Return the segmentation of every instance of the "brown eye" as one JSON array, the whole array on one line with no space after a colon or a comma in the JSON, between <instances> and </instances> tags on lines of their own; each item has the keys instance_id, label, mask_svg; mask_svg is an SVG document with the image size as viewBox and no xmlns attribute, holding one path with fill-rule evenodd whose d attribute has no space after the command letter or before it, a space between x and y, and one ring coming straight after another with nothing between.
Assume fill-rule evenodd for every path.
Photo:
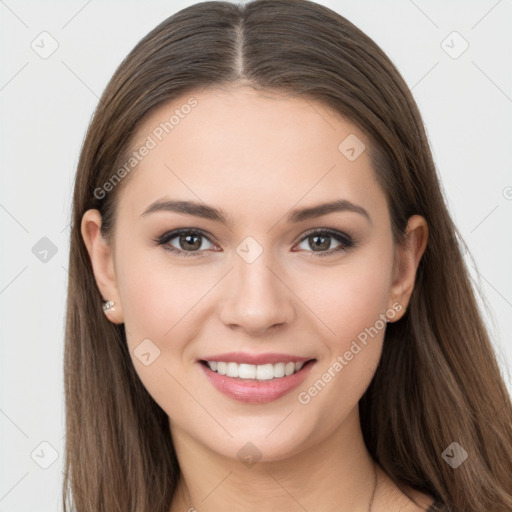
<instances>
[{"instance_id":1,"label":"brown eye","mask_svg":"<svg viewBox=\"0 0 512 512\"><path fill-rule=\"evenodd\" d=\"M311 248L313 250L307 252L316 252L318 256L328 255L349 249L355 244L348 236L340 232L328 230L319 230L308 233L299 243L306 245L305 249ZM339 244L332 249L332 238Z\"/></svg>"},{"instance_id":2,"label":"brown eye","mask_svg":"<svg viewBox=\"0 0 512 512\"><path fill-rule=\"evenodd\" d=\"M213 245L207 236L200 231L188 229L180 229L162 235L157 241L157 243L167 250L181 256L199 256L203 255L203 252L212 247L204 246L205 241ZM171 241L175 241L172 244Z\"/></svg>"},{"instance_id":3,"label":"brown eye","mask_svg":"<svg viewBox=\"0 0 512 512\"><path fill-rule=\"evenodd\" d=\"M200 249L201 245L202 245L201 240L201 235L195 234L183 234L178 236L179 244L181 248L188 249L196 250Z\"/></svg>"}]
</instances>

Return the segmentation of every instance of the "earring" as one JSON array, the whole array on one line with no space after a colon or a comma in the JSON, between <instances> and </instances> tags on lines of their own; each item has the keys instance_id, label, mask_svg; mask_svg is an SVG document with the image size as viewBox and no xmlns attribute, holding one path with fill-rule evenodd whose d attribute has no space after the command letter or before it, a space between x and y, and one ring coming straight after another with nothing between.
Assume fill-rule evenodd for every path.
<instances>
[{"instance_id":1,"label":"earring","mask_svg":"<svg viewBox=\"0 0 512 512\"><path fill-rule=\"evenodd\" d=\"M108 313L112 311L115 311L115 306L114 308L115 303L114 301L106 300L108 301L104 302L102 307L104 312L104 313Z\"/></svg>"}]
</instances>

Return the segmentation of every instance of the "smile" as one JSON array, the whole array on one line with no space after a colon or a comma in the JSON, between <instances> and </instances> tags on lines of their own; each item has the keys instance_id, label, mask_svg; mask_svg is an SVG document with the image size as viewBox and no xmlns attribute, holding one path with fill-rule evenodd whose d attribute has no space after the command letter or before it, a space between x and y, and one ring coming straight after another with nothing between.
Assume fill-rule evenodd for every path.
<instances>
[{"instance_id":1,"label":"smile","mask_svg":"<svg viewBox=\"0 0 512 512\"><path fill-rule=\"evenodd\" d=\"M234 378L245 379L268 380L280 378L296 373L304 366L304 362L294 362L257 365L232 362L205 361L211 370L219 374Z\"/></svg>"},{"instance_id":2,"label":"smile","mask_svg":"<svg viewBox=\"0 0 512 512\"><path fill-rule=\"evenodd\" d=\"M224 361L219 357L215 359L198 360L199 366L211 385L225 396L236 401L261 404L271 402L285 396L300 385L305 379L316 362L316 359L296 358L303 360L298 361L290 360L291 356L285 358L274 355L272 363L268 361L269 357L243 357L244 362ZM255 359L264 359L263 364L253 364ZM247 361L253 359L252 363Z\"/></svg>"}]
</instances>

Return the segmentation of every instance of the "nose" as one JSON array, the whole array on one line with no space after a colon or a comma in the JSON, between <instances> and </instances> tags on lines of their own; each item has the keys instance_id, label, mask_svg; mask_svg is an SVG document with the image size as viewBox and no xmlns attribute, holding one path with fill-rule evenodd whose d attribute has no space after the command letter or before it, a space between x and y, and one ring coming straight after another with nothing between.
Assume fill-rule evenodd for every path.
<instances>
[{"instance_id":1,"label":"nose","mask_svg":"<svg viewBox=\"0 0 512 512\"><path fill-rule=\"evenodd\" d=\"M252 264L237 256L234 259L234 268L224 283L220 312L221 321L232 330L238 330L253 336L261 336L267 334L273 328L292 323L295 313L293 301L295 296L287 284L286 272L267 258L265 250Z\"/></svg>"}]
</instances>

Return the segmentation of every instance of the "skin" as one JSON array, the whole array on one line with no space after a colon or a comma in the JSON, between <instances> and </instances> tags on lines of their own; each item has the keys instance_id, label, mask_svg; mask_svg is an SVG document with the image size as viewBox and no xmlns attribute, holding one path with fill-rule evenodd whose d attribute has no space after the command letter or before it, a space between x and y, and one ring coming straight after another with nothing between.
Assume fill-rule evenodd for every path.
<instances>
[{"instance_id":1,"label":"skin","mask_svg":"<svg viewBox=\"0 0 512 512\"><path fill-rule=\"evenodd\" d=\"M258 92L245 85L193 93L199 104L141 161L121 188L113 240L109 243L100 236L101 217L96 209L84 213L81 231L90 256L97 284L105 300L116 301L115 311L107 315L114 324L124 322L133 364L145 387L170 418L170 427L182 473L180 484L170 511L218 511L226 508L248 512L263 510L367 511L374 484L373 462L365 446L359 424L358 403L371 381L380 359L385 328L380 330L307 405L299 403L297 393L308 390L365 329L375 325L380 315L393 310L395 314L389 321L399 321L409 302L417 267L427 243L428 227L422 216L409 218L406 244L394 246L386 197L375 179L367 151L351 162L337 148L349 134L354 134L368 147L368 139L353 125L321 104L294 97ZM252 353L279 352L317 359L305 382L287 395L267 404L242 403L222 395L205 379L197 360L209 355L238 350ZM418 507L399 491L380 467L372 512L426 510L433 498L409 490L422 506ZM140 215L152 202L162 198L198 201L223 209L232 219L231 225L168 211ZM284 222L288 211L343 198L365 209L371 219L352 211L336 212L295 224ZM311 229L328 228L352 235L354 247L322 257L304 233ZM166 243L193 255L187 258L175 256L153 240L177 228L201 229L211 236L199 240L202 257L176 237ZM154 110L138 129L134 149L193 94L188 94ZM253 237L264 252L249 265L235 250L247 236ZM161 354L147 367L132 352L146 338L159 348ZM261 460L249 468L237 458L237 453L249 441L261 451ZM341 246L334 238L321 251Z\"/></svg>"}]
</instances>

